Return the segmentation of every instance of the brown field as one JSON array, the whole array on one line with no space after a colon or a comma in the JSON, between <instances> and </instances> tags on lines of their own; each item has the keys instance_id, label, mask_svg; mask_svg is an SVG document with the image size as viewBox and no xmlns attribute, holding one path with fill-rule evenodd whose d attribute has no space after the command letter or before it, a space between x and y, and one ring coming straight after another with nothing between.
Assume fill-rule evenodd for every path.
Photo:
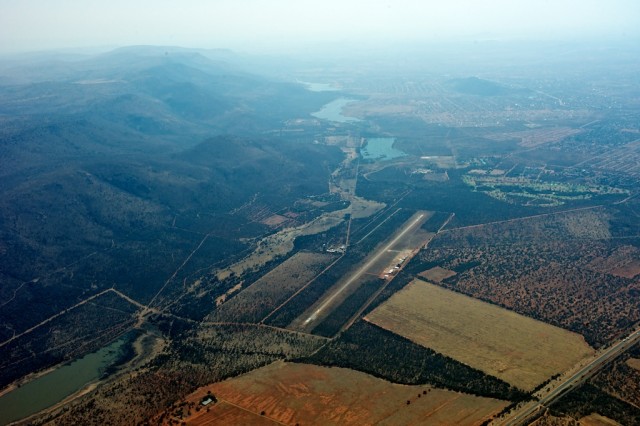
<instances>
[{"instance_id":1,"label":"brown field","mask_svg":"<svg viewBox=\"0 0 640 426\"><path fill-rule=\"evenodd\" d=\"M423 180L435 182L447 182L449 179L448 173L446 171L443 173L432 173L424 174L423 176Z\"/></svg>"},{"instance_id":2,"label":"brown field","mask_svg":"<svg viewBox=\"0 0 640 426\"><path fill-rule=\"evenodd\" d=\"M570 136L583 132L581 129L574 129L567 127L557 127L555 128L545 128L528 130L524 131L489 135L487 137L491 139L497 140L520 139L519 146L530 148L549 143L560 141Z\"/></svg>"},{"instance_id":3,"label":"brown field","mask_svg":"<svg viewBox=\"0 0 640 426\"><path fill-rule=\"evenodd\" d=\"M531 426L619 426L621 425L613 420L595 413L581 418L577 423L573 417L568 416L557 417L546 413L541 417L529 425Z\"/></svg>"},{"instance_id":4,"label":"brown field","mask_svg":"<svg viewBox=\"0 0 640 426\"><path fill-rule=\"evenodd\" d=\"M525 390L530 390L550 377L571 367L593 352L580 335L541 322L516 313L416 279L371 313L366 319L382 327L496 377Z\"/></svg>"},{"instance_id":5,"label":"brown field","mask_svg":"<svg viewBox=\"0 0 640 426\"><path fill-rule=\"evenodd\" d=\"M569 416L559 416L561 417L551 415L549 412L547 412L533 422L528 425L531 426L578 426L573 418Z\"/></svg>"},{"instance_id":6,"label":"brown field","mask_svg":"<svg viewBox=\"0 0 640 426\"><path fill-rule=\"evenodd\" d=\"M640 359L632 358L631 358L626 361L626 363L627 365L632 368L636 370L640 371Z\"/></svg>"},{"instance_id":7,"label":"brown field","mask_svg":"<svg viewBox=\"0 0 640 426\"><path fill-rule=\"evenodd\" d=\"M296 227L283 229L273 234L269 235L258 242L255 250L243 259L225 268L217 270L215 273L219 280L224 280L233 274L240 276L246 272L263 266L279 256L283 256L293 250L295 239L300 236L312 235L324 232L339 225L344 222L344 215L350 211L347 209L325 213L319 217L307 223Z\"/></svg>"},{"instance_id":8,"label":"brown field","mask_svg":"<svg viewBox=\"0 0 640 426\"><path fill-rule=\"evenodd\" d=\"M256 322L262 319L294 293L312 279L323 269L337 257L329 254L300 252L285 261L249 286L236 296L222 304L211 316L212 321L235 322Z\"/></svg>"},{"instance_id":9,"label":"brown field","mask_svg":"<svg viewBox=\"0 0 640 426\"><path fill-rule=\"evenodd\" d=\"M617 276L611 273L617 267L639 258L640 252L616 238L611 238L611 222L615 220L607 208L591 208L448 230L439 233L419 255L421 262L459 272L456 277L442 282L442 286L507 308L516 312L582 334L590 345L599 347L630 331L633 324L640 321L640 311L637 307L640 302L640 281Z\"/></svg>"},{"instance_id":10,"label":"brown field","mask_svg":"<svg viewBox=\"0 0 640 426\"><path fill-rule=\"evenodd\" d=\"M201 409L183 420L189 425L245 424L301 424L305 425L434 424L478 425L506 406L508 402L422 386L397 385L353 370L292 363L278 362L241 376L201 388L187 397L185 401L198 403L209 390L220 400L208 410Z\"/></svg>"},{"instance_id":11,"label":"brown field","mask_svg":"<svg viewBox=\"0 0 640 426\"><path fill-rule=\"evenodd\" d=\"M592 414L584 417L579 420L579 424L582 426L619 426L621 424L607 417L594 413Z\"/></svg>"},{"instance_id":12,"label":"brown field","mask_svg":"<svg viewBox=\"0 0 640 426\"><path fill-rule=\"evenodd\" d=\"M451 156L424 156L420 158L426 162L434 164L438 167L442 169L448 169L457 167L457 163L455 157Z\"/></svg>"},{"instance_id":13,"label":"brown field","mask_svg":"<svg viewBox=\"0 0 640 426\"><path fill-rule=\"evenodd\" d=\"M378 212L386 206L385 204L370 200L367 200L361 197L353 196L351 199L351 215L353 219L367 218Z\"/></svg>"},{"instance_id":14,"label":"brown field","mask_svg":"<svg viewBox=\"0 0 640 426\"><path fill-rule=\"evenodd\" d=\"M281 224L290 220L290 218L280 215L277 214L270 216L260 222L268 226L276 226L281 225Z\"/></svg>"},{"instance_id":15,"label":"brown field","mask_svg":"<svg viewBox=\"0 0 640 426\"><path fill-rule=\"evenodd\" d=\"M252 412L247 411L243 409L223 401L221 401L210 408L208 413L205 408L189 418L186 422L189 425L197 426L220 425L236 425L267 426L280 424L268 418ZM199 400L194 402L198 404Z\"/></svg>"},{"instance_id":16,"label":"brown field","mask_svg":"<svg viewBox=\"0 0 640 426\"><path fill-rule=\"evenodd\" d=\"M588 266L592 270L610 274L621 277L632 279L640 273L640 250L632 246L626 245L618 248L609 256L605 258L598 258L592 261Z\"/></svg>"},{"instance_id":17,"label":"brown field","mask_svg":"<svg viewBox=\"0 0 640 426\"><path fill-rule=\"evenodd\" d=\"M439 267L435 267L428 270L419 273L419 275L429 281L438 283L445 279L456 275L456 272L446 269Z\"/></svg>"}]
</instances>

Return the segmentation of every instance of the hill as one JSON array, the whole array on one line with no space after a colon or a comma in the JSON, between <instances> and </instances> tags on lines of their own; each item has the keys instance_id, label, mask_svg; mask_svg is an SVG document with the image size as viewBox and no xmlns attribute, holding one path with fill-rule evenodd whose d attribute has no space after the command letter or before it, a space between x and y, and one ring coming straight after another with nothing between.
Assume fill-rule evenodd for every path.
<instances>
[{"instance_id":1,"label":"hill","mask_svg":"<svg viewBox=\"0 0 640 426\"><path fill-rule=\"evenodd\" d=\"M55 65L48 75L45 67L54 60L4 67L0 95L0 261L2 282L0 312L0 385L6 385L16 378L95 348L133 323L132 304L122 298L109 307L128 313L106 322L100 316L85 318L78 311L40 327L48 319L111 287L140 303L161 303L173 285L183 285L195 271L220 262L229 262L247 247L247 240L271 232L269 226L255 222L251 212L234 214L239 207L254 202L269 211L278 211L302 198L325 192L329 174L343 158L338 148L266 135L267 129L279 128L284 117L308 115L326 101L328 95L311 93L298 86L254 76L232 65L188 49L135 47ZM215 297L204 298L203 312L214 306ZM24 71L20 84L7 84L20 70ZM91 332L79 326L77 321L89 321Z\"/></svg>"}]
</instances>

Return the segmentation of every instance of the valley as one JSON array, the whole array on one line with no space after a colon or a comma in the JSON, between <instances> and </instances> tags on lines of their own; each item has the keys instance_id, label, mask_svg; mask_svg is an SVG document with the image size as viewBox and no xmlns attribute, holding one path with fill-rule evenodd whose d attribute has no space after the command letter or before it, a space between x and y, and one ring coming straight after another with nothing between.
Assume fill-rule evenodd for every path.
<instances>
[{"instance_id":1,"label":"valley","mask_svg":"<svg viewBox=\"0 0 640 426\"><path fill-rule=\"evenodd\" d=\"M512 62L508 54L483 46L489 56L466 65L460 57L431 51L430 63L411 55L396 69L396 60L348 60L336 66L314 67L314 58L285 65L271 58L254 59L273 72L260 75L245 57L215 51L139 46L88 56L48 71L22 61L0 69L0 385L0 401L18 387L27 387L40 372L56 371L133 333L138 337L122 347L127 357L76 388L66 402L36 410L17 424L306 424L317 418L332 424L533 424L555 418L603 416L626 425L640 419L636 331L640 322L640 211L637 168L638 110L634 50L616 56L603 49L597 62L575 52L559 61L535 50L524 63ZM617 348L577 380L572 375L611 347ZM607 83L613 68L618 84Z\"/></svg>"}]
</instances>

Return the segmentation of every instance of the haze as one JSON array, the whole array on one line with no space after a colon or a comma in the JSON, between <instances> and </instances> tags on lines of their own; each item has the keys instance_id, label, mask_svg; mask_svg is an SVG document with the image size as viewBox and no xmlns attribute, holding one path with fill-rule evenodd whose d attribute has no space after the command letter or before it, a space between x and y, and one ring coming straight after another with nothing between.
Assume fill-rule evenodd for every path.
<instances>
[{"instance_id":1,"label":"haze","mask_svg":"<svg viewBox=\"0 0 640 426\"><path fill-rule=\"evenodd\" d=\"M134 3L127 0L97 1L0 0L0 51L4 53L35 50L105 46L111 47L136 44L176 45L208 48L227 47L247 51L288 49L314 42L344 43L421 41L507 39L564 39L613 37L630 39L638 36L637 21L640 14L640 3L634 0L598 1L590 0L528 1L490 0L484 1L458 0L421 2L405 0L396 1L284 0L265 1L255 0L222 0L214 2L195 0L179 3L166 0L142 0Z\"/></svg>"}]
</instances>

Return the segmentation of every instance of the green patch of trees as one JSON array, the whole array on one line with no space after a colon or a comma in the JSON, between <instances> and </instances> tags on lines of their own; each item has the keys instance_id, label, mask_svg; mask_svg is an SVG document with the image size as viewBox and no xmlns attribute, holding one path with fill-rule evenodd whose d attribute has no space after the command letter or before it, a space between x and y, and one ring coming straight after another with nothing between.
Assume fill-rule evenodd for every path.
<instances>
[{"instance_id":1,"label":"green patch of trees","mask_svg":"<svg viewBox=\"0 0 640 426\"><path fill-rule=\"evenodd\" d=\"M322 365L349 368L367 373L393 382L412 385L427 384L478 395L513 401L520 401L528 398L526 393L498 379L431 350L418 345L404 338L364 321L358 321L338 338L329 343L312 356L298 359L298 361Z\"/></svg>"}]
</instances>

